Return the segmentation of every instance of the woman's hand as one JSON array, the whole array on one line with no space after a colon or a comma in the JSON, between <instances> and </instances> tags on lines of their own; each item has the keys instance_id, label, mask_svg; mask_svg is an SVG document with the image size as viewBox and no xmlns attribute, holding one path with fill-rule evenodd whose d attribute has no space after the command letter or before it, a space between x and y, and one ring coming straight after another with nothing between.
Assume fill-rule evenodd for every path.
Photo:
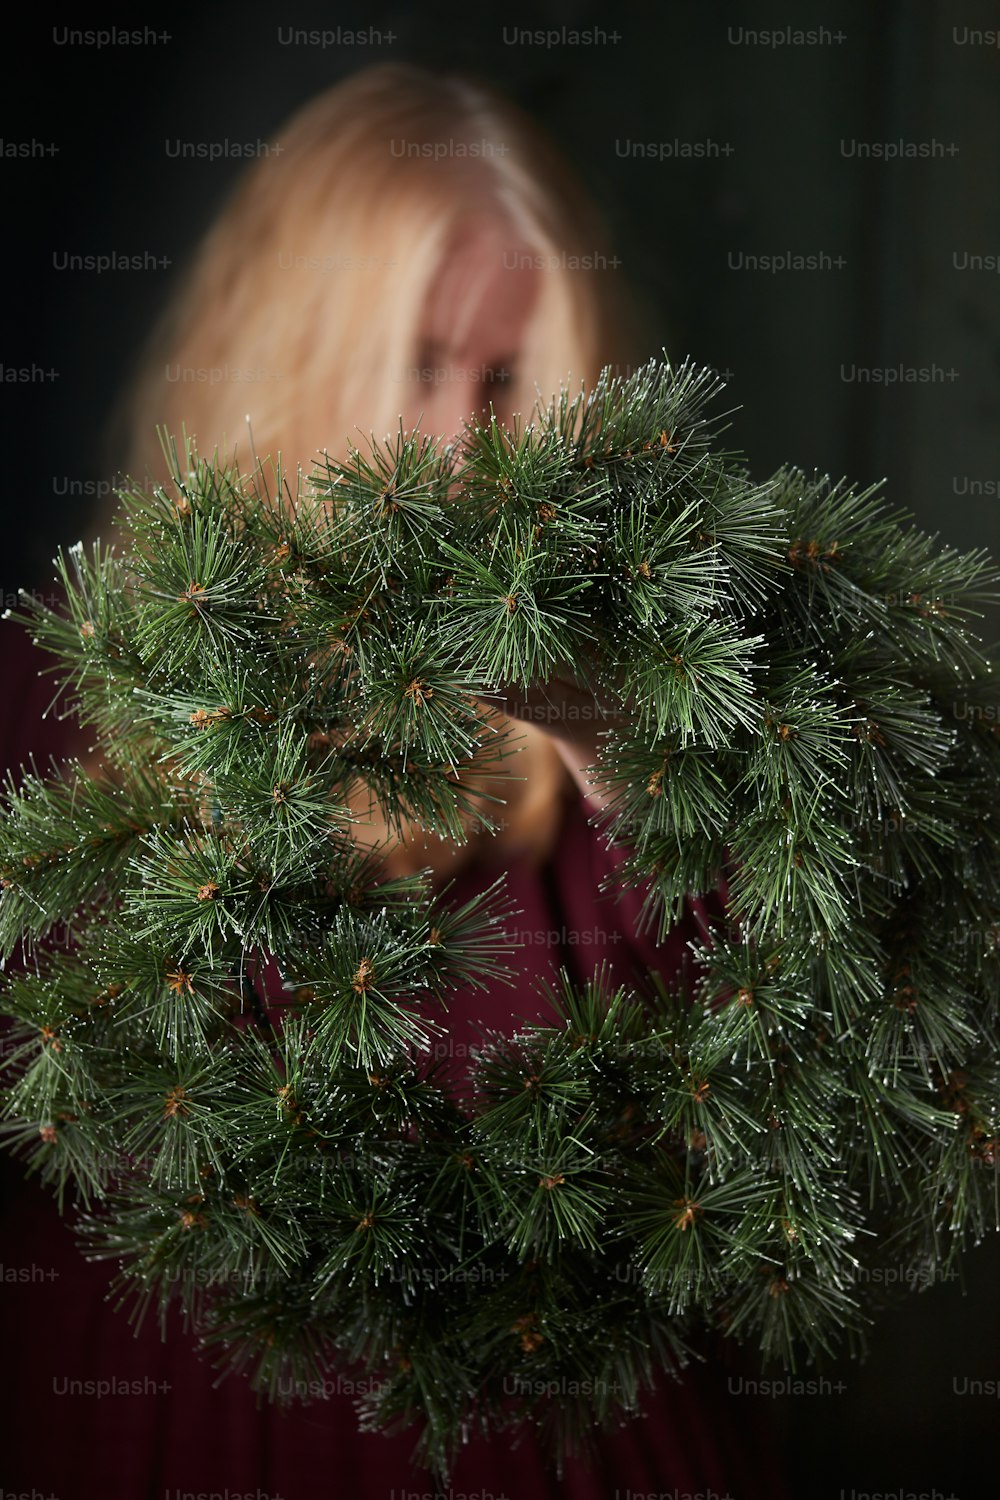
<instances>
[{"instance_id":1,"label":"woman's hand","mask_svg":"<svg viewBox=\"0 0 1000 1500\"><path fill-rule=\"evenodd\" d=\"M581 792L597 807L603 807L608 800L605 790L586 776L585 768L597 762L603 735L610 729L625 723L626 716L619 704L597 698L592 691L562 677L552 676L543 686L534 686L525 691L510 686L487 700L493 708L511 719L533 724L550 738Z\"/></svg>"}]
</instances>

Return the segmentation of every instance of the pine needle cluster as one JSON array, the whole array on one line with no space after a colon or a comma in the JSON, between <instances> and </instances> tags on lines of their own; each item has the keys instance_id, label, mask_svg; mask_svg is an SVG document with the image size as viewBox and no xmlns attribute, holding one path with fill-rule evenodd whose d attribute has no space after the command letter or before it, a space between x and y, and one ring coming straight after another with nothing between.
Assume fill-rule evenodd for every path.
<instances>
[{"instance_id":1,"label":"pine needle cluster","mask_svg":"<svg viewBox=\"0 0 1000 1500\"><path fill-rule=\"evenodd\" d=\"M72 548L58 560L66 607L29 603L22 618L56 659L63 705L90 732L102 769L88 774L78 762L9 780L0 828L0 946L5 957L4 1136L61 1198L71 1193L87 1253L117 1261L119 1286L140 1314L179 1303L206 1346L275 1399L308 1398L343 1370L363 1372L362 1422L383 1429L420 1424L420 1457L442 1474L469 1432L538 1422L558 1453L639 1406L656 1372L681 1366L706 1321L787 1364L861 1348L878 1266L927 1279L997 1224L998 1010L1000 1006L1000 699L994 667L971 623L999 580L987 556L945 549L871 491L789 469L757 483L707 408L722 386L709 371L656 362L537 407L524 425L474 424L451 446L410 431L291 481L171 445L173 485L120 491L128 547ZM610 715L591 777L605 792L600 835L628 852L617 879L645 892L644 919L660 939L681 919L687 896L725 889L727 919L698 947L694 982L626 991L601 971L583 989L553 973L547 1024L485 1037L471 1068L474 1109L454 1095L432 1050L454 1001L504 977L519 1008L503 881L461 906L420 875L394 880L352 834L360 791L394 829L413 824L457 842L496 826L519 740L493 705L556 678L575 683Z\"/></svg>"}]
</instances>

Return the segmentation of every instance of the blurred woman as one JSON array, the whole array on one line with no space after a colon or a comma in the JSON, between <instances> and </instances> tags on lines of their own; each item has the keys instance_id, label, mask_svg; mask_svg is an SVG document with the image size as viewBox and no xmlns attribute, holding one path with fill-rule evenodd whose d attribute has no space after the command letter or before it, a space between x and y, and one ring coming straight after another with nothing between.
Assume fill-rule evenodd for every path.
<instances>
[{"instance_id":1,"label":"blurred woman","mask_svg":"<svg viewBox=\"0 0 1000 1500\"><path fill-rule=\"evenodd\" d=\"M465 418L490 407L506 423L565 386L591 385L602 367L637 359L634 322L594 213L566 165L520 111L478 83L386 64L360 72L306 105L248 170L197 252L187 277L153 335L120 411L122 466L136 478L166 479L155 427L193 435L203 456L219 451L253 467L244 419L250 414L255 452L308 472L321 450L344 458L351 436L361 445L414 425L447 441L459 435ZM430 1486L409 1461L411 1440L360 1434L347 1392L305 1410L255 1409L247 1388L233 1378L217 1388L179 1330L162 1346L148 1324L136 1341L122 1340L122 1319L97 1311L106 1273L82 1262L65 1234L59 1240L62 1289L75 1288L71 1305L49 1308L65 1363L81 1365L89 1375L156 1372L166 1390L124 1422L111 1409L51 1408L43 1362L5 1398L48 1431L59 1425L61 1444L12 1477L74 1497L247 1490L299 1500L335 1493L340 1474L361 1499ZM409 830L387 854L391 869L431 867L437 882L454 879L457 898L483 888L502 862L520 915L517 996L501 990L460 1000L449 1020L451 1073L465 1069L483 1025L508 1029L544 1013L533 982L562 965L581 983L603 962L625 980L652 966L671 979L708 915L700 902L658 950L637 931L639 900L634 892L615 905L599 900L599 886L620 858L598 842L581 768L593 759L593 739L522 722L523 744L498 835L474 836L462 851ZM486 1495L603 1497L629 1489L781 1497L774 1462L714 1370L692 1368L679 1383L664 1375L641 1416L598 1438L594 1456L556 1477L533 1433L471 1442L459 1459L452 1485ZM99 1447L114 1455L115 1476L84 1477ZM55 1238L47 1213L31 1198L39 1232ZM388 832L373 813L366 836L383 840Z\"/></svg>"},{"instance_id":2,"label":"blurred woman","mask_svg":"<svg viewBox=\"0 0 1000 1500\"><path fill-rule=\"evenodd\" d=\"M352 76L302 109L246 175L207 236L181 289L151 339L119 419L127 472L166 478L155 428L195 435L201 453L232 452L249 468L248 413L256 452L308 470L324 450L343 459L349 446L414 427L443 438L456 437L469 416L492 409L503 423L568 385L591 384L603 365L635 359L634 317L593 210L550 145L521 112L484 87L400 65L381 65ZM493 857L546 854L556 839L567 777L556 743L527 722L515 779L503 788L507 804ZM485 847L457 849L420 835L409 856L397 849L392 867L449 869ZM388 832L373 813L372 838Z\"/></svg>"}]
</instances>

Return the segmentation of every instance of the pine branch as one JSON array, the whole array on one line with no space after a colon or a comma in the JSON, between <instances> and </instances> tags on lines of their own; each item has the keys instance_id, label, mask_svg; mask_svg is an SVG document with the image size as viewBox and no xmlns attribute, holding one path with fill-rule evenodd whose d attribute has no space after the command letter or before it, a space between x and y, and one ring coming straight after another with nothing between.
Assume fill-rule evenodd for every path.
<instances>
[{"instance_id":1,"label":"pine branch","mask_svg":"<svg viewBox=\"0 0 1000 1500\"><path fill-rule=\"evenodd\" d=\"M625 379L604 371L591 392L562 392L509 431L491 418L447 446L405 430L302 477L259 462L251 474L163 434L171 484L122 489L124 550L74 547L57 561L65 605L28 600L20 618L53 656L61 707L91 729L103 769L87 776L77 763L8 781L0 830L0 950L20 968L4 976L3 1137L60 1196L81 1199L87 1253L118 1263L117 1290L136 1319L178 1303L208 1351L276 1400L295 1399L347 1365L359 1371L359 1418L374 1429L420 1424L419 1455L443 1483L466 1436L534 1423L560 1454L636 1408L658 1372L682 1364L701 1325L717 1326L789 1367L861 1349L880 1257L921 1276L1000 1224L996 1160L1000 1089L1000 699L995 666L973 629L999 578L984 552L960 554L916 530L878 494L788 467L760 484L722 443L713 372L652 361ZM449 1083L442 1040L448 1008L518 974L503 880L461 905L422 874L397 880L353 836L366 800L396 834L431 831L457 843L492 832L521 742L490 706L572 687L602 718L590 774L605 794L598 835L622 854L606 889L640 891L641 928L666 939L697 896L726 889L725 911L677 979L624 990L603 969L581 988L559 973L540 989L549 1015L507 1037L485 1029L464 1093Z\"/></svg>"}]
</instances>

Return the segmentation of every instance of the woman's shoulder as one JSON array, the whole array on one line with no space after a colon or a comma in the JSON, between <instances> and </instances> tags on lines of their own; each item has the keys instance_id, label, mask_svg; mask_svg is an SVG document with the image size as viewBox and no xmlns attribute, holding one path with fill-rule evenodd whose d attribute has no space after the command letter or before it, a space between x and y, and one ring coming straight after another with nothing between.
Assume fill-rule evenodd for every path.
<instances>
[{"instance_id":1,"label":"woman's shoulder","mask_svg":"<svg viewBox=\"0 0 1000 1500\"><path fill-rule=\"evenodd\" d=\"M15 619L1 619L0 624L0 768L13 771L34 761L40 768L71 755L78 747L79 730L63 706L65 695L55 674L56 658L36 644L26 627Z\"/></svg>"}]
</instances>

